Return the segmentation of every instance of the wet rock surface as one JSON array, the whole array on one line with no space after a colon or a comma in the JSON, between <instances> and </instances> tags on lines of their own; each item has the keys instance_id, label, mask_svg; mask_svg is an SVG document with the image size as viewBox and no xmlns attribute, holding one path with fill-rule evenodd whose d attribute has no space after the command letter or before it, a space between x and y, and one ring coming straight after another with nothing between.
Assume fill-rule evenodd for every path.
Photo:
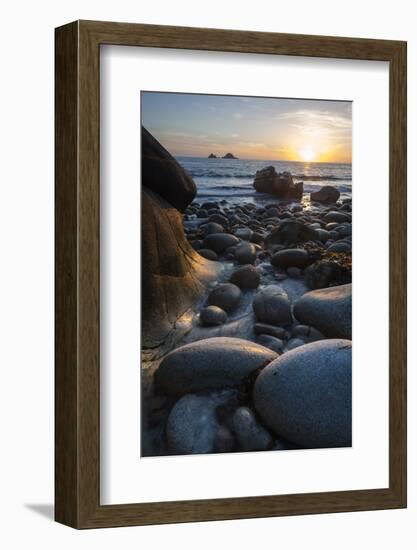
<instances>
[{"instance_id":1,"label":"wet rock surface","mask_svg":"<svg viewBox=\"0 0 417 550\"><path fill-rule=\"evenodd\" d=\"M222 253L228 248L238 243L239 239L233 235L225 233L216 233L210 234L204 238L203 243L204 247L212 250L217 253Z\"/></svg>"},{"instance_id":2,"label":"wet rock surface","mask_svg":"<svg viewBox=\"0 0 417 550\"><path fill-rule=\"evenodd\" d=\"M344 338L351 339L352 335L352 285L348 284L325 289L317 290L307 293L296 302L294 306L294 316L301 322L312 326L317 329L329 338Z\"/></svg>"},{"instance_id":3,"label":"wet rock surface","mask_svg":"<svg viewBox=\"0 0 417 550\"><path fill-rule=\"evenodd\" d=\"M351 377L351 342L347 340L335 339L310 343L288 352L269 364L257 377L254 387L254 401L256 410L264 421L276 435L302 447L342 447L351 445L352 388Z\"/></svg>"},{"instance_id":4,"label":"wet rock surface","mask_svg":"<svg viewBox=\"0 0 417 550\"><path fill-rule=\"evenodd\" d=\"M225 442L226 436L221 434L221 426L216 415L217 408L226 403L233 395L231 391L224 390L206 395L198 395L190 394L183 397L176 402L169 415L167 423L166 434L169 451L174 454L192 454L211 453L222 447L229 451L232 447Z\"/></svg>"},{"instance_id":5,"label":"wet rock surface","mask_svg":"<svg viewBox=\"0 0 417 550\"><path fill-rule=\"evenodd\" d=\"M258 321L273 325L286 325L291 324L292 320L291 309L291 305L288 297L285 291L278 285L271 285L260 290L255 296L253 302L253 307L255 315Z\"/></svg>"},{"instance_id":6,"label":"wet rock surface","mask_svg":"<svg viewBox=\"0 0 417 550\"><path fill-rule=\"evenodd\" d=\"M278 355L274 352L253 342L236 338L221 337L197 341L177 348L164 357L155 374L156 387L168 395L181 395L203 390L237 386L243 383L247 377L273 360Z\"/></svg>"},{"instance_id":7,"label":"wet rock surface","mask_svg":"<svg viewBox=\"0 0 417 550\"><path fill-rule=\"evenodd\" d=\"M235 412L233 416L233 426L239 450L244 451L257 451L269 449L273 443L273 438L269 432L261 425L250 408L246 407L239 407Z\"/></svg>"},{"instance_id":8,"label":"wet rock surface","mask_svg":"<svg viewBox=\"0 0 417 550\"><path fill-rule=\"evenodd\" d=\"M203 309L200 314L200 321L202 325L209 326L216 326L221 325L225 323L227 319L227 315L224 310L217 306L212 305Z\"/></svg>"},{"instance_id":9,"label":"wet rock surface","mask_svg":"<svg viewBox=\"0 0 417 550\"><path fill-rule=\"evenodd\" d=\"M211 291L208 297L208 303L211 305L216 306L222 309L227 312L233 311L238 305L240 301L241 297L241 291L238 286L231 283L224 283L220 284Z\"/></svg>"},{"instance_id":10,"label":"wet rock surface","mask_svg":"<svg viewBox=\"0 0 417 550\"><path fill-rule=\"evenodd\" d=\"M260 283L261 277L259 270L255 267L251 265L246 265L235 270L231 275L230 282L236 285L242 289L254 289L258 287Z\"/></svg>"}]
</instances>

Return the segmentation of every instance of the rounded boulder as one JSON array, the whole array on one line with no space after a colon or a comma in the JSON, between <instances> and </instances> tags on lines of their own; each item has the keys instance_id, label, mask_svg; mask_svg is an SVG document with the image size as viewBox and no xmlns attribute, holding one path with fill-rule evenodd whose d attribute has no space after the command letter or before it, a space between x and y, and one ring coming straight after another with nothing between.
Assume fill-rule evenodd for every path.
<instances>
[{"instance_id":1,"label":"rounded boulder","mask_svg":"<svg viewBox=\"0 0 417 550\"><path fill-rule=\"evenodd\" d=\"M352 339L352 284L346 284L312 291L305 294L294 304L294 315L299 322L316 328L326 336L332 338L341 338Z\"/></svg>"},{"instance_id":2,"label":"rounded boulder","mask_svg":"<svg viewBox=\"0 0 417 550\"><path fill-rule=\"evenodd\" d=\"M266 450L271 447L273 443L273 439L271 435L257 420L254 414L250 408L242 406L242 407L237 408L233 416L233 426L237 441L239 450L246 451L257 451Z\"/></svg>"},{"instance_id":3,"label":"rounded boulder","mask_svg":"<svg viewBox=\"0 0 417 550\"><path fill-rule=\"evenodd\" d=\"M292 323L291 305L286 292L280 287L276 285L270 285L257 292L257 293L253 301L253 309L257 320L263 323L275 325L286 325Z\"/></svg>"},{"instance_id":4,"label":"rounded boulder","mask_svg":"<svg viewBox=\"0 0 417 550\"><path fill-rule=\"evenodd\" d=\"M186 395L176 402L169 415L166 428L167 443L171 453L176 454L191 454L210 453L216 451L216 440L220 427L216 415L216 409L228 401L230 390L215 392L210 395Z\"/></svg>"},{"instance_id":5,"label":"rounded boulder","mask_svg":"<svg viewBox=\"0 0 417 550\"><path fill-rule=\"evenodd\" d=\"M254 386L253 397L256 410L263 420L275 434L299 446L307 448L351 447L352 434L352 364L351 341L338 339L310 343L286 353L268 365L258 376Z\"/></svg>"},{"instance_id":6,"label":"rounded boulder","mask_svg":"<svg viewBox=\"0 0 417 550\"><path fill-rule=\"evenodd\" d=\"M258 287L260 282L260 274L258 269L252 265L244 265L233 272L229 281L242 289L254 289Z\"/></svg>"},{"instance_id":7,"label":"rounded boulder","mask_svg":"<svg viewBox=\"0 0 417 550\"><path fill-rule=\"evenodd\" d=\"M276 352L250 341L239 338L223 337L214 337L190 343L180 347L172 351L164 357L155 373L155 383L157 388L167 395L182 395L199 391L213 389L237 386L244 382L248 376L267 365L278 356Z\"/></svg>"},{"instance_id":8,"label":"rounded boulder","mask_svg":"<svg viewBox=\"0 0 417 550\"><path fill-rule=\"evenodd\" d=\"M206 259L213 261L217 261L218 259L217 253L212 250L208 249L199 249L198 252L200 255Z\"/></svg>"},{"instance_id":9,"label":"rounded boulder","mask_svg":"<svg viewBox=\"0 0 417 550\"><path fill-rule=\"evenodd\" d=\"M203 247L208 248L218 253L222 253L228 248L235 245L239 242L239 239L233 235L226 233L216 233L205 236L203 243Z\"/></svg>"},{"instance_id":10,"label":"rounded boulder","mask_svg":"<svg viewBox=\"0 0 417 550\"><path fill-rule=\"evenodd\" d=\"M202 325L207 326L217 326L221 325L225 323L227 319L227 315L224 310L219 307L215 306L209 306L205 308L200 312L200 321Z\"/></svg>"},{"instance_id":11,"label":"rounded boulder","mask_svg":"<svg viewBox=\"0 0 417 550\"><path fill-rule=\"evenodd\" d=\"M326 249L330 252L337 253L348 253L352 251L352 245L347 242L336 242L332 244Z\"/></svg>"},{"instance_id":12,"label":"rounded boulder","mask_svg":"<svg viewBox=\"0 0 417 550\"><path fill-rule=\"evenodd\" d=\"M237 247L234 255L236 260L241 264L254 264L256 257L256 250L255 246L251 243L245 242Z\"/></svg>"},{"instance_id":13,"label":"rounded boulder","mask_svg":"<svg viewBox=\"0 0 417 550\"><path fill-rule=\"evenodd\" d=\"M271 264L276 267L280 268L285 269L292 267L297 267L303 269L308 265L309 261L309 255L307 251L303 249L293 248L295 249L289 249L281 250L275 253L271 258Z\"/></svg>"},{"instance_id":14,"label":"rounded boulder","mask_svg":"<svg viewBox=\"0 0 417 550\"><path fill-rule=\"evenodd\" d=\"M219 224L214 222L209 222L209 223L201 225L200 227L202 231L205 236L212 234L216 234L223 233L224 231L223 226Z\"/></svg>"},{"instance_id":15,"label":"rounded boulder","mask_svg":"<svg viewBox=\"0 0 417 550\"><path fill-rule=\"evenodd\" d=\"M223 283L215 287L211 292L208 297L208 301L209 305L213 305L218 307L222 309L227 312L233 311L238 305L240 301L241 295L241 291L239 287L234 284L230 283Z\"/></svg>"}]
</instances>

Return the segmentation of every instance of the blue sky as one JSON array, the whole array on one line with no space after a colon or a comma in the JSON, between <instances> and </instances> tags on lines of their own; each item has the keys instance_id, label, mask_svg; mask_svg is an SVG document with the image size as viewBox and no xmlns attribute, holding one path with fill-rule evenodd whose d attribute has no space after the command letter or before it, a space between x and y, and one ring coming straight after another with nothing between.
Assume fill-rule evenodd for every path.
<instances>
[{"instance_id":1,"label":"blue sky","mask_svg":"<svg viewBox=\"0 0 417 550\"><path fill-rule=\"evenodd\" d=\"M174 155L207 156L211 153L221 156L230 151L240 158L247 158L271 160L292 160L334 162L351 162L351 135L352 127L351 102L266 98L149 92L142 92L142 124Z\"/></svg>"}]
</instances>

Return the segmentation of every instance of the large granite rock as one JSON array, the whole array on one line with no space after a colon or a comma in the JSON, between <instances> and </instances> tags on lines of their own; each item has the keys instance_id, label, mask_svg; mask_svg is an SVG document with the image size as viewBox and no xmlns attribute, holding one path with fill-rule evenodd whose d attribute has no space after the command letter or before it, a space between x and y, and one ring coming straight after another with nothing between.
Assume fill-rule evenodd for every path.
<instances>
[{"instance_id":1,"label":"large granite rock","mask_svg":"<svg viewBox=\"0 0 417 550\"><path fill-rule=\"evenodd\" d=\"M256 172L255 176L254 185L255 190L259 192L270 194L282 199L301 199L303 191L303 183L294 183L293 180L292 175L288 172L277 173L273 166L268 166Z\"/></svg>"},{"instance_id":2,"label":"large granite rock","mask_svg":"<svg viewBox=\"0 0 417 550\"><path fill-rule=\"evenodd\" d=\"M352 365L351 342L347 340L335 339L320 341L304 345L284 354L264 368L256 379L253 395L255 407L260 416L275 434L299 446L308 448L345 447L351 446L352 434Z\"/></svg>"},{"instance_id":3,"label":"large granite rock","mask_svg":"<svg viewBox=\"0 0 417 550\"><path fill-rule=\"evenodd\" d=\"M316 290L304 294L294 305L294 315L298 321L307 325L313 326L326 336L332 338L341 338L352 339L352 284L347 284L328 288Z\"/></svg>"},{"instance_id":4,"label":"large granite rock","mask_svg":"<svg viewBox=\"0 0 417 550\"><path fill-rule=\"evenodd\" d=\"M186 208L192 201L196 194L196 186L193 180L174 158L143 126L142 129L142 185L156 193L166 200L174 207L183 213Z\"/></svg>"},{"instance_id":5,"label":"large granite rock","mask_svg":"<svg viewBox=\"0 0 417 550\"><path fill-rule=\"evenodd\" d=\"M217 277L221 268L220 264L206 260L191 247L184 235L181 210L193 199L195 192L195 184L175 160L144 128L142 134L142 317L142 348L156 348L166 343L169 336L174 334L176 321L186 312L205 291L207 284Z\"/></svg>"},{"instance_id":6,"label":"large granite rock","mask_svg":"<svg viewBox=\"0 0 417 550\"><path fill-rule=\"evenodd\" d=\"M184 236L181 213L158 195L143 186L142 193L142 348L154 348L160 346L172 331L178 318L188 310L205 291L207 282L215 279L219 271L219 263L203 259L190 245Z\"/></svg>"},{"instance_id":7,"label":"large granite rock","mask_svg":"<svg viewBox=\"0 0 417 550\"><path fill-rule=\"evenodd\" d=\"M244 382L248 376L266 365L277 357L276 353L253 342L239 338L215 337L190 343L175 349L163 358L155 374L155 384L158 389L168 395L182 395L199 391L213 389L237 386Z\"/></svg>"}]
</instances>

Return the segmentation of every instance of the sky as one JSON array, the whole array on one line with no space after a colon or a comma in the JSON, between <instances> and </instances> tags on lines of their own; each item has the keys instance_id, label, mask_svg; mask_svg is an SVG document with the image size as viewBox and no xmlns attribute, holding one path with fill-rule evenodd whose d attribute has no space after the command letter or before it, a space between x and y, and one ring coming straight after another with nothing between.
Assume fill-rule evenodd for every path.
<instances>
[{"instance_id":1,"label":"sky","mask_svg":"<svg viewBox=\"0 0 417 550\"><path fill-rule=\"evenodd\" d=\"M141 122L172 155L206 157L211 153L221 157L229 151L239 158L267 160L287 160L309 162L351 162L352 102L230 96L155 92L141 92Z\"/></svg>"}]
</instances>

